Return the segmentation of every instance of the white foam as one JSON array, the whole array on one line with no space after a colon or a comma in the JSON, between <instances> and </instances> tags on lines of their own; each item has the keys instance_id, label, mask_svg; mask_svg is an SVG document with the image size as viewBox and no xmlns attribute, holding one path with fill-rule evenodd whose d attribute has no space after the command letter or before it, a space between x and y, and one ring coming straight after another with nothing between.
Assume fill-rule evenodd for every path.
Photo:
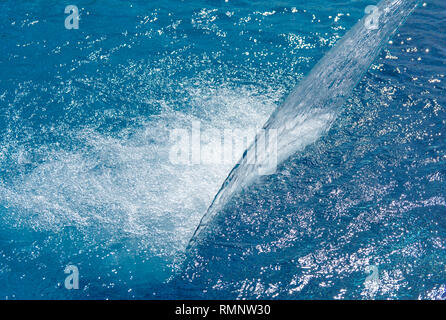
<instances>
[{"instance_id":1,"label":"white foam","mask_svg":"<svg viewBox=\"0 0 446 320\"><path fill-rule=\"evenodd\" d=\"M174 111L174 106L170 106L167 101L163 102L164 110L158 115L144 121L142 128L133 130L128 128L118 135L103 135L88 127L80 132L65 132L65 136L80 143L83 147L78 150L54 150L45 154L43 163L26 175L15 177L12 185L0 184L0 202L8 208L6 220L12 225L16 224L25 225L38 230L51 230L55 232L66 226L75 226L83 230L95 229L97 233L111 234L110 242L127 237L136 237L156 254L173 255L179 250L183 250L200 220L234 163L217 165L174 165L169 160L169 131L174 128L190 128L192 121L201 121L202 128L259 128L275 107L274 98L260 95L251 88L217 88L186 89L193 102L189 112ZM26 156L18 141L16 148L20 155L17 161L25 160Z\"/></svg>"}]
</instances>

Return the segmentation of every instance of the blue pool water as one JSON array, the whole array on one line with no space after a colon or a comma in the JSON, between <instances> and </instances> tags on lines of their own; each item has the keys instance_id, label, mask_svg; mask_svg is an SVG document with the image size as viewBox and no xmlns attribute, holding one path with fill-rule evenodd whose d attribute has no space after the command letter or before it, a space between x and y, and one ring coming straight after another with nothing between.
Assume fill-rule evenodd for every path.
<instances>
[{"instance_id":1,"label":"blue pool water","mask_svg":"<svg viewBox=\"0 0 446 320\"><path fill-rule=\"evenodd\" d=\"M0 299L170 299L174 298L357 299L440 299L446 288L446 145L445 141L446 5L443 0L423 1L379 55L324 133L282 161L273 175L263 176L230 197L209 225L205 241L191 250L185 249L235 162L222 165L177 165L169 161L170 133L174 128L190 128L192 122L200 121L202 128L232 129L261 128L275 109L281 105L294 88L364 14L364 8L379 1L349 0L246 1L220 0L162 1L76 1L80 14L79 30L67 30L64 25L66 4L59 1L1 1L0 94ZM79 270L79 290L65 289L65 266L74 264ZM379 278L369 282L369 270L375 270Z\"/></svg>"}]
</instances>

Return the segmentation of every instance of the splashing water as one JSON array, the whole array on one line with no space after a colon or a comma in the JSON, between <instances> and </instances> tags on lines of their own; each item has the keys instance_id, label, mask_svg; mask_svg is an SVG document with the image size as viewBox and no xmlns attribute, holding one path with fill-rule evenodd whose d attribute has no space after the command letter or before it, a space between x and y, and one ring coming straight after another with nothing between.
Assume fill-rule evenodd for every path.
<instances>
[{"instance_id":1,"label":"splashing water","mask_svg":"<svg viewBox=\"0 0 446 320\"><path fill-rule=\"evenodd\" d=\"M384 297L437 298L444 292L444 215L445 201L444 140L445 102L444 95L444 0L433 0L416 12L375 62L342 108L342 103L375 49L379 50L377 31L384 39L391 24L411 10L394 12L394 19L380 10L380 19L362 20L371 32L353 26L364 13L364 8L373 1L359 0L336 3L324 0L271 2L262 0L245 3L193 0L186 3L174 0L165 3L109 1L105 7L101 2L78 0L81 18L79 30L65 30L62 11L42 0L23 2L2 1L0 15L5 24L0 65L0 264L0 298L98 299L153 298L356 298ZM172 165L169 158L171 129L190 129L192 122L199 121L203 129L259 129L280 104L265 127L280 131L277 174L259 178L257 167L248 165ZM80 291L64 289L64 270L67 265L76 265L80 272ZM376 287L368 285L366 266L376 266L380 272ZM207 209L209 210L193 240L182 271L183 252ZM355 48L352 34L364 38L364 47ZM183 272L181 280L165 283L176 271ZM386 2L390 8L416 2ZM283 100L301 80L300 85L283 105ZM215 137L201 144L216 144ZM265 152L261 156L268 160L272 154ZM350 29L349 37L339 40ZM337 42L338 46L322 57ZM351 57L342 63L343 54Z\"/></svg>"},{"instance_id":2,"label":"splashing water","mask_svg":"<svg viewBox=\"0 0 446 320\"><path fill-rule=\"evenodd\" d=\"M389 38L414 10L420 0L384 0L379 3L375 12L379 14L379 27L370 27L369 17L362 18L324 57L290 95L281 107L277 109L265 124L264 129L277 129L278 133L277 149L277 163L281 162L314 141L327 131L344 103ZM245 153L238 166L234 168L224 183L199 225L190 243L191 247L202 237L201 233L233 194L250 183L256 176L260 164L249 164L247 154L256 152L254 142ZM276 153L262 156L266 162L270 161L267 157L276 156Z\"/></svg>"},{"instance_id":3,"label":"splashing water","mask_svg":"<svg viewBox=\"0 0 446 320\"><path fill-rule=\"evenodd\" d=\"M203 104L219 105L218 111L207 117L171 110L166 106L163 112L143 124L143 128L121 137L115 137L99 133L87 128L79 132L65 133L84 147L74 151L54 150L45 152L45 160L25 176L16 179L12 186L0 186L0 197L16 213L6 222L11 225L25 224L35 229L57 231L66 226L75 226L87 231L97 225L105 226L103 231L111 235L110 242L118 241L125 235L136 236L149 245L153 253L172 256L184 249L198 221L201 212L205 210L222 181L221 177L227 173L232 165L176 165L169 162L169 151L172 145L168 135L173 128L189 128L192 121L202 121L202 127L221 128L257 128L274 105L271 101L261 101L246 90L242 96L224 88L211 91L194 90L195 102L204 108ZM18 163L27 163L29 155L21 148L16 155Z\"/></svg>"},{"instance_id":4,"label":"splashing water","mask_svg":"<svg viewBox=\"0 0 446 320\"><path fill-rule=\"evenodd\" d=\"M291 280L290 286L283 286L281 281L287 281L287 271L292 267L299 243L294 243L299 237L295 228L286 221L304 218L291 212L282 215L270 210L281 203L274 194L270 195L271 199L261 199L260 182L253 187L259 194L248 196L249 192L246 187L258 178L257 171L258 165L247 164L248 149L240 162L231 172L203 218L188 247L188 259L179 280L180 295L200 296L202 292L224 298L249 297L254 298L287 296L302 290L313 276L305 276L298 287L296 277ZM263 127L267 129L274 128L278 131L277 153L279 163L314 142L329 129L344 103L389 38L414 10L419 1L415 0L383 0L377 7L380 13L379 21L380 27L376 29L367 27L367 17L361 20L336 44L301 82L280 108L275 111ZM256 208L248 211L241 210L237 205L245 195L248 202L258 201ZM264 179L268 181L266 190L275 190L284 184L280 177ZM303 215L314 216L314 211ZM295 164L299 156L295 155L293 160ZM238 199L231 201L236 193ZM185 281L191 286L183 286ZM295 287L287 292L287 287ZM306 254L305 247L300 250ZM249 149L256 148L254 144ZM313 233L309 227L308 233Z\"/></svg>"}]
</instances>

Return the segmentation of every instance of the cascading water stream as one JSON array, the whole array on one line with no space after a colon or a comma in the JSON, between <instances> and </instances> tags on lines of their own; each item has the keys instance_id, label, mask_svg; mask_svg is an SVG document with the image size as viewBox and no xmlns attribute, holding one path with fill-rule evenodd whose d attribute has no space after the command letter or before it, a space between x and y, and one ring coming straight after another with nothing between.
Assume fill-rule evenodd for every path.
<instances>
[{"instance_id":1,"label":"cascading water stream","mask_svg":"<svg viewBox=\"0 0 446 320\"><path fill-rule=\"evenodd\" d=\"M267 132L273 129L277 131L277 145L269 141L263 149L256 146L261 137L257 136L254 142L245 152L242 158L230 173L202 219L189 244L189 250L206 239L206 230L212 221L234 193L245 187L258 177L259 170L271 163L279 163L316 140L327 131L339 112L343 104L391 36L413 11L418 4L420 0L384 0L371 10L371 14L362 19L327 53L289 96L281 107L276 110L262 128ZM255 163L249 160L254 157L262 160Z\"/></svg>"}]
</instances>

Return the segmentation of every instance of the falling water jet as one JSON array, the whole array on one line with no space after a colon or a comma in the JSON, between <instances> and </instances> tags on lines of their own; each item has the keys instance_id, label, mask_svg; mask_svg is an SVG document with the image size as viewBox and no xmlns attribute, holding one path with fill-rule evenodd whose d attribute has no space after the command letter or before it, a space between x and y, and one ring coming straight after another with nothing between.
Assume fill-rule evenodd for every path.
<instances>
[{"instance_id":1,"label":"falling water jet","mask_svg":"<svg viewBox=\"0 0 446 320\"><path fill-rule=\"evenodd\" d=\"M358 22L318 63L307 76L303 79L286 100L271 116L262 128L266 130L277 129L277 164L315 141L329 129L344 103L391 36L404 22L417 6L420 0L383 0L375 7L368 7L365 13L370 13ZM235 193L252 182L258 175L258 170L262 167L262 163L252 164L248 159L250 154L255 153L257 136L253 143L244 153L242 158L229 174L200 223L189 243L188 251L206 238L205 231L214 217L230 198ZM271 146L266 146L265 153L262 158L269 162Z\"/></svg>"}]
</instances>

